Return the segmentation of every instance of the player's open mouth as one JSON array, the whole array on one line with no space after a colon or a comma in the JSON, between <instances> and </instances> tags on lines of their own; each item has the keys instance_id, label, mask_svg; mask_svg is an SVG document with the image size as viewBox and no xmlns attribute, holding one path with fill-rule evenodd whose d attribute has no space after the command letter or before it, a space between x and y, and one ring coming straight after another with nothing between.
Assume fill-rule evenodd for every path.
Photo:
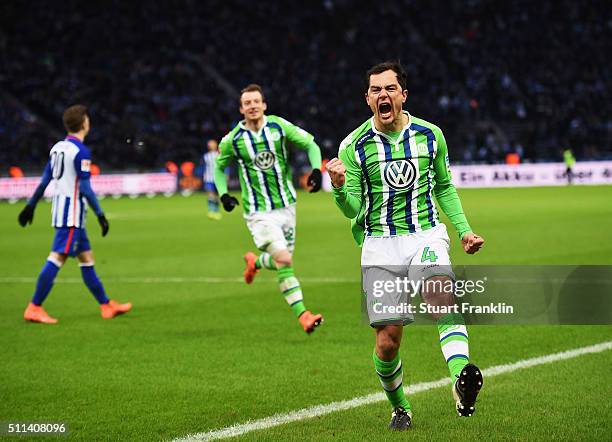
<instances>
[{"instance_id":1,"label":"player's open mouth","mask_svg":"<svg viewBox=\"0 0 612 442\"><path fill-rule=\"evenodd\" d=\"M386 102L384 103L380 103L378 107L379 113L381 117L386 118L390 117L391 115L392 108L391 103Z\"/></svg>"}]
</instances>

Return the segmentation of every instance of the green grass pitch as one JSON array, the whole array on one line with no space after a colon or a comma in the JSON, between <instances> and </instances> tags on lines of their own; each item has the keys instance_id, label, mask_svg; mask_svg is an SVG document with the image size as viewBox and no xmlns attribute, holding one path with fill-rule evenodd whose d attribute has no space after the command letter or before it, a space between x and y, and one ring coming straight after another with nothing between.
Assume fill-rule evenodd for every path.
<instances>
[{"instance_id":1,"label":"green grass pitch","mask_svg":"<svg viewBox=\"0 0 612 442\"><path fill-rule=\"evenodd\" d=\"M72 260L63 268L44 307L61 321L56 327L25 323L21 317L52 241L49 203L39 204L33 225L23 229L15 222L21 205L0 204L1 251L0 282L0 421L66 421L70 427L69 440L166 440L294 410L382 391L371 362L374 333L360 322L359 250L352 242L348 222L335 207L329 194L299 194L295 270L301 280L307 308L324 313L327 322L311 336L305 336L283 300L272 273L260 273L252 287L241 282L243 252L255 249L239 211L225 215L221 223L206 219L204 196L101 200L111 224L109 236L101 239L95 218L90 215L88 231L97 260L96 269L111 298L135 303L131 314L104 322L93 298L81 282L77 264ZM244 440L459 440L520 439L605 440L612 434L612 384L610 380L611 350L486 379L476 415L469 420L456 417L448 387L413 395L414 427L409 434L391 434L385 429L391 414L387 403L381 402L244 435ZM612 264L612 187L565 187L553 188L460 190L463 205L474 230L486 239L486 247L476 256L465 255L452 235L452 260L457 264ZM481 326L470 328L471 357L481 368L611 340L612 326ZM447 377L434 326L408 326L402 346L406 385Z\"/></svg>"}]
</instances>

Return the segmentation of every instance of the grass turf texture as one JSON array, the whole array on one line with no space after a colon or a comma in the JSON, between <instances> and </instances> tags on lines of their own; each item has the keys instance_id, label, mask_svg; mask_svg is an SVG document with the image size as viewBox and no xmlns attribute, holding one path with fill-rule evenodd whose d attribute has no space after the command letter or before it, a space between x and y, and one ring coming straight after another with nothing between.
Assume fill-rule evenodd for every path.
<instances>
[{"instance_id":1,"label":"grass turf texture","mask_svg":"<svg viewBox=\"0 0 612 442\"><path fill-rule=\"evenodd\" d=\"M243 252L254 247L239 210L214 223L205 217L205 197L103 200L102 204L111 223L110 235L102 239L95 219L90 215L88 232L97 258L96 268L111 298L134 303L133 313L104 322L94 300L80 280L78 265L70 260L62 270L44 307L61 321L56 327L25 323L22 314L51 243L50 204L39 204L34 225L22 230L15 221L21 205L0 204L1 247L0 286L0 347L4 351L0 368L0 421L66 421L73 440L162 440L215 429L292 410L381 391L371 363L372 331L360 323L359 280L359 249L353 245L348 223L334 206L329 194L299 194L295 269L302 282L307 307L324 314L327 322L309 338L302 331L279 293L273 273L261 271L252 287L241 283ZM603 439L610 434L612 388L608 382L612 351L498 376L487 381L474 419L458 419L447 387L414 395L415 426L409 437L416 439L484 438L515 439L548 439L555 436L572 439ZM473 229L488 241L480 255L465 256L450 226L454 264L612 264L612 244L607 240L612 222L612 187L571 187L459 191ZM612 326L470 327L471 358L483 368L612 339ZM242 439L395 439L402 436L385 431L391 412L384 402L245 435ZM448 375L434 326L408 326L402 347L406 384L439 379Z\"/></svg>"}]
</instances>

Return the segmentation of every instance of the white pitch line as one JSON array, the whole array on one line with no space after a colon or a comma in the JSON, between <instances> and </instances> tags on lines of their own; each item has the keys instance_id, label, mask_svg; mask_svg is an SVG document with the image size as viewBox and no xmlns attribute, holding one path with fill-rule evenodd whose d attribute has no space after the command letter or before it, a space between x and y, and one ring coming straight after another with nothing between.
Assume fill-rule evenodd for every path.
<instances>
[{"instance_id":1,"label":"white pitch line","mask_svg":"<svg viewBox=\"0 0 612 442\"><path fill-rule=\"evenodd\" d=\"M224 428L207 432L188 435L183 438L174 439L173 442L181 442L204 441L234 437L255 431L271 428L285 424L312 418L328 414L382 401L386 399L385 395L381 392L346 400L318 405L286 413L280 413L269 417L234 425ZM612 340L593 345L542 356L522 360L512 363L493 366L483 370L483 376L491 377L506 373L563 360L575 358L583 355L597 353L612 349ZM436 381L419 383L404 387L407 393L414 394L445 386L451 383L450 379L444 378Z\"/></svg>"},{"instance_id":2,"label":"white pitch line","mask_svg":"<svg viewBox=\"0 0 612 442\"><path fill-rule=\"evenodd\" d=\"M240 277L231 278L223 277L174 277L171 276L167 277L104 277L104 282L123 283L136 283L151 284L174 283L211 283L215 284L236 283L244 283L244 279ZM300 282L317 284L318 283L326 284L331 283L359 283L359 280L346 278L324 277L300 277ZM0 284L5 283L24 283L29 284L37 282L37 278L31 277L8 276L6 277L0 277ZM83 284L82 278L60 278L56 279L56 283L75 284ZM258 278L258 282L277 283L277 279L267 278Z\"/></svg>"}]
</instances>

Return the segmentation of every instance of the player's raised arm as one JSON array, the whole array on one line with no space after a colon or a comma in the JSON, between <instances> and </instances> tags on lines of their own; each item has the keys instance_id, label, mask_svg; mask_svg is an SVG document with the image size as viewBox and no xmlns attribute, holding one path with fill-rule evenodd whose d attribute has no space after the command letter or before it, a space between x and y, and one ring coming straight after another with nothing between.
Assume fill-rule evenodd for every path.
<instances>
[{"instance_id":1,"label":"player's raised arm","mask_svg":"<svg viewBox=\"0 0 612 442\"><path fill-rule=\"evenodd\" d=\"M433 162L435 182L434 190L434 194L441 208L454 225L466 253L472 254L478 251L484 243L484 239L473 233L465 215L456 189L451 180L451 175L446 142L441 130L438 129L435 133L437 144L437 152Z\"/></svg>"},{"instance_id":2,"label":"player's raised arm","mask_svg":"<svg viewBox=\"0 0 612 442\"><path fill-rule=\"evenodd\" d=\"M316 192L320 190L322 182L321 167L321 151L319 146L314 140L314 136L303 129L283 119L279 118L279 122L283 128L287 138L292 144L301 149L306 151L308 156L312 171L307 181L308 186L311 187L310 193Z\"/></svg>"},{"instance_id":3,"label":"player's raised arm","mask_svg":"<svg viewBox=\"0 0 612 442\"><path fill-rule=\"evenodd\" d=\"M41 180L34 193L25 206L19 214L18 219L19 224L24 228L28 223L31 224L33 220L35 208L38 202L43 195L52 178L51 160L49 161L44 170Z\"/></svg>"},{"instance_id":4,"label":"player's raised arm","mask_svg":"<svg viewBox=\"0 0 612 442\"><path fill-rule=\"evenodd\" d=\"M224 208L227 212L231 212L239 203L237 199L227 193L228 189L227 178L225 172L226 167L228 166L234 157L232 147L231 145L232 141L228 133L221 141L219 147L220 153L216 160L215 164L214 179L217 190Z\"/></svg>"},{"instance_id":5,"label":"player's raised arm","mask_svg":"<svg viewBox=\"0 0 612 442\"><path fill-rule=\"evenodd\" d=\"M339 152L339 158L335 158L328 162L326 167L331 179L333 191L333 196L336 204L347 218L353 219L358 215L362 205L361 182L361 170L350 153L354 151L349 147L345 148L341 145Z\"/></svg>"}]
</instances>

